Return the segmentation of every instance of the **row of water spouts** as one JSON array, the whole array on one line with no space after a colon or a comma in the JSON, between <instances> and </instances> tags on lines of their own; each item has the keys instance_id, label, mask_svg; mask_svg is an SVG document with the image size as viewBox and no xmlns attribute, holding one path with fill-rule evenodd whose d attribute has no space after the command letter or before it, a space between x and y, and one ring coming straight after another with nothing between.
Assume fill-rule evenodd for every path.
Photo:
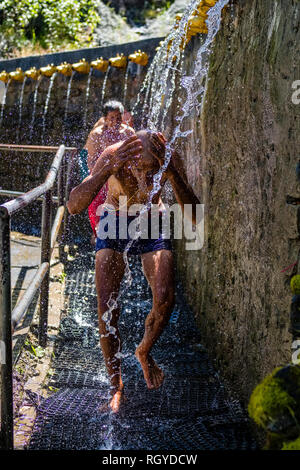
<instances>
[{"instance_id":1,"label":"row of water spouts","mask_svg":"<svg viewBox=\"0 0 300 470\"><path fill-rule=\"evenodd\" d=\"M22 118L23 101L25 85L28 78L32 79L36 81L34 90L33 109L30 127L30 139L32 136L34 125L39 84L42 76L50 77L48 91L46 97L42 120L42 143L44 143L44 138L46 127L46 119L52 90L57 72L69 77L64 117L64 137L65 135L65 126L67 117L72 83L75 72L84 74L88 74L85 98L85 104L83 118L83 125L86 129L87 121L87 113L88 103L92 73L94 69L105 73L101 94L101 107L104 101L108 76L111 68L126 69L124 86L123 101L126 102L127 84L129 70L128 66L130 62L135 63L140 67L148 65L148 55L140 50L135 52L127 57L121 54L107 60L100 58L95 60L90 63L83 59L79 62L74 64L69 64L65 62L58 66L52 64L37 70L34 66L24 73L19 67L16 71L9 73L2 71L0 74L0 80L6 84L2 101L0 120L0 127L2 126L7 93L9 85L12 80L22 82L22 86L20 92L18 108L19 113L17 131L17 142L19 139L19 135L21 126Z\"/></svg>"}]
</instances>

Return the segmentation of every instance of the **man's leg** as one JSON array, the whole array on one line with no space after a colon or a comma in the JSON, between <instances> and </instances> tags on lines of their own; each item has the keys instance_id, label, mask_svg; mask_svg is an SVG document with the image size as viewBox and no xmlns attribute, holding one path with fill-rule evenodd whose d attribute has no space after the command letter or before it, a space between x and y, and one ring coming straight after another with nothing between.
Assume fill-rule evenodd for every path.
<instances>
[{"instance_id":1,"label":"man's leg","mask_svg":"<svg viewBox=\"0 0 300 470\"><path fill-rule=\"evenodd\" d=\"M118 295L120 285L124 272L124 268L123 255L111 249L101 249L96 254L96 285L98 301L98 314L99 320L100 342L107 370L110 377L112 398L110 405L113 411L117 412L119 408L121 400L123 385L121 375L121 365L120 358L115 356L121 349L121 342L118 328L119 308L115 308L107 315L111 302L115 301Z\"/></svg>"},{"instance_id":2,"label":"man's leg","mask_svg":"<svg viewBox=\"0 0 300 470\"><path fill-rule=\"evenodd\" d=\"M148 253L142 255L142 260L144 272L152 291L153 299L152 308L145 321L145 332L142 340L135 353L137 358L141 364L148 388L153 389L158 388L162 383L164 378L164 374L149 354L154 344L162 332L170 317L174 303L174 285L173 256L171 251L167 250L161 250Z\"/></svg>"}]
</instances>

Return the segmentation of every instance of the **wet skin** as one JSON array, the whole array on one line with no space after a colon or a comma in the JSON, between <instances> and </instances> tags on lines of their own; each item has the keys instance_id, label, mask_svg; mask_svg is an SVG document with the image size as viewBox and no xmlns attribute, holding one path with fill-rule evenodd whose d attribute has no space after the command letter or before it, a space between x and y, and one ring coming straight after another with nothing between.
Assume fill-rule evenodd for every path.
<instances>
[{"instance_id":1,"label":"wet skin","mask_svg":"<svg viewBox=\"0 0 300 470\"><path fill-rule=\"evenodd\" d=\"M93 196L104 183L108 180L108 193L106 203L117 209L125 210L129 207L118 207L119 195L127 196L129 205L138 203L143 204L148 201L150 192L153 186L153 177L164 161L165 149L165 138L160 134L150 134L145 131L139 131L136 136L130 138L124 142L108 147L97 161L91 175L84 180L81 184L72 190L68 204L68 208L71 214L79 213L88 206ZM161 334L168 321L173 308L174 300L174 287L173 256L170 250L159 250L141 255L143 270L151 289L153 299L152 308L145 321L145 329L143 338L136 350L135 354L141 365L146 383L149 389L155 389L161 386L164 379L164 373L155 362L150 353L153 346ZM111 249L101 249L96 254L96 286L97 292L100 341L108 373L110 377L112 399L109 404L113 412L118 412L122 401L123 384L121 376L121 361L116 355L121 349L121 340L118 328L118 322L120 313L119 308L114 308L111 313L111 318L109 326L114 328L114 334L109 333L103 316L108 310L110 302L117 299L118 294L125 267L123 259L123 254ZM180 176L171 162L162 179L162 186L169 177L177 200L182 206L186 203L198 204L198 200L186 183ZM163 207L159 191L151 201Z\"/></svg>"}]
</instances>

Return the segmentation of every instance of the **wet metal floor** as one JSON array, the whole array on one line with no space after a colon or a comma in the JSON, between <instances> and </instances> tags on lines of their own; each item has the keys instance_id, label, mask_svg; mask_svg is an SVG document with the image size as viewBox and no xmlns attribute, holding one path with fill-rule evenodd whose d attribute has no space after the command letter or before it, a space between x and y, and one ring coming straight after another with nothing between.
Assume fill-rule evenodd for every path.
<instances>
[{"instance_id":1,"label":"wet metal floor","mask_svg":"<svg viewBox=\"0 0 300 470\"><path fill-rule=\"evenodd\" d=\"M59 390L41 402L37 410L37 416L29 445L29 449L70 450L119 449L124 450L217 450L222 449L243 450L256 448L246 416L239 403L229 397L200 342L200 337L191 313L178 294L176 305L170 321L153 350L153 356L165 373L165 381L159 390L147 390L141 368L133 354L143 335L145 318L151 307L151 299L149 289L141 270L139 258L131 258L133 282L129 290L123 280L121 305L120 330L123 342L123 378L127 400L118 416L99 410L109 399L109 384L100 347L97 323L97 309L94 276L94 253L82 254L68 265L66 281L66 294L69 298L69 305L66 314L62 319L52 367L54 373L50 384Z\"/></svg>"}]
</instances>

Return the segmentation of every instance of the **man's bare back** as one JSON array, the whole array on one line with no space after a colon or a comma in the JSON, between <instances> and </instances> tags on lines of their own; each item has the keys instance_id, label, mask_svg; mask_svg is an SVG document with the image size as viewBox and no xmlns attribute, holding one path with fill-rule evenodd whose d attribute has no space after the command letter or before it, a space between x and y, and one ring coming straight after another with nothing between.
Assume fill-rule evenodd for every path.
<instances>
[{"instance_id":1,"label":"man's bare back","mask_svg":"<svg viewBox=\"0 0 300 470\"><path fill-rule=\"evenodd\" d=\"M91 171L99 157L106 148L118 142L123 141L135 134L134 130L125 124L121 124L117 127L109 127L105 124L102 124L97 127L93 129L89 135L88 139L86 143L85 148L88 152L88 166L90 171Z\"/></svg>"}]
</instances>

